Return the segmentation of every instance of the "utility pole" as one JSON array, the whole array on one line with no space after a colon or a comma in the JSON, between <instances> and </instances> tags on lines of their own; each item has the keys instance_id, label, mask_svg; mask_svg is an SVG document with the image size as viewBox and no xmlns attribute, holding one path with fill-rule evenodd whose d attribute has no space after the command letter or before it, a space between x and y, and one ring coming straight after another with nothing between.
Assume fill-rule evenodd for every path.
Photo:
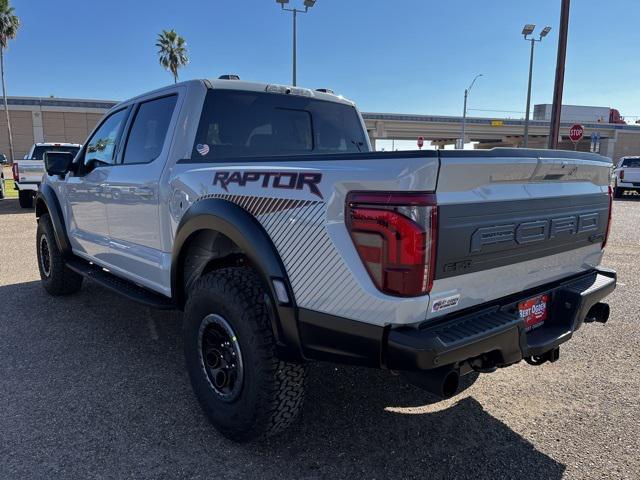
<instances>
[{"instance_id":1,"label":"utility pole","mask_svg":"<svg viewBox=\"0 0 640 480\"><path fill-rule=\"evenodd\" d=\"M551 149L556 149L558 144L561 114L566 54L568 31L570 0L562 0L557 58L555 80L553 100L548 147Z\"/></svg>"}]
</instances>

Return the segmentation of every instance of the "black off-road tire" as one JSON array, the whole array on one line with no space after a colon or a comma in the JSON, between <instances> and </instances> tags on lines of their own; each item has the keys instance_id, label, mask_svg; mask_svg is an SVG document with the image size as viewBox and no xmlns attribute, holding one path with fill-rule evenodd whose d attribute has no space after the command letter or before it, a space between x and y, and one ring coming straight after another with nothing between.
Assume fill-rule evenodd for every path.
<instances>
[{"instance_id":1,"label":"black off-road tire","mask_svg":"<svg viewBox=\"0 0 640 480\"><path fill-rule=\"evenodd\" d=\"M58 247L55 238L52 222L49 214L43 214L38 221L36 240L37 259L41 278L41 282L46 291L51 295L56 296L72 294L80 290L82 283L83 277L75 272L67 268L64 257Z\"/></svg>"},{"instance_id":2,"label":"black off-road tire","mask_svg":"<svg viewBox=\"0 0 640 480\"><path fill-rule=\"evenodd\" d=\"M275 341L264 300L264 290L255 272L248 268L226 268L206 274L198 280L189 294L185 309L183 330L186 364L193 388L204 411L213 425L226 437L237 442L245 442L277 434L289 426L296 418L303 404L306 369L305 365L285 362L277 358ZM204 341L203 332L209 319L216 316L225 320L234 332L232 338L242 365L241 387L234 398L224 398L214 385L205 351L211 344Z\"/></svg>"},{"instance_id":3,"label":"black off-road tire","mask_svg":"<svg viewBox=\"0 0 640 480\"><path fill-rule=\"evenodd\" d=\"M33 208L33 193L30 191L19 191L19 205L23 208Z\"/></svg>"},{"instance_id":4,"label":"black off-road tire","mask_svg":"<svg viewBox=\"0 0 640 480\"><path fill-rule=\"evenodd\" d=\"M615 187L614 190L614 195L613 193L614 198L621 198L624 192L624 189L619 187Z\"/></svg>"}]
</instances>

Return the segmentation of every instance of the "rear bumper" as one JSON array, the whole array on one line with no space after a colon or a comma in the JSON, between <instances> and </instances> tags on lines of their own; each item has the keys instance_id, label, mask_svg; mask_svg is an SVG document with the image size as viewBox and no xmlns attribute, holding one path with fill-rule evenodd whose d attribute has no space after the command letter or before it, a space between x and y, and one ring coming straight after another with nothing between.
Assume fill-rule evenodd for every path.
<instances>
[{"instance_id":1,"label":"rear bumper","mask_svg":"<svg viewBox=\"0 0 640 480\"><path fill-rule=\"evenodd\" d=\"M540 356L566 342L583 323L588 311L597 303L613 291L616 285L616 275L614 271L597 270L551 288L536 292L549 294L548 317L543 326L528 333L517 309L518 302L530 298L529 294L462 316L458 315L435 323L428 323L417 329L394 329L390 331L387 344L387 367L400 370L423 370L463 362L489 354L497 366L513 364L526 357Z\"/></svg>"},{"instance_id":2,"label":"rear bumper","mask_svg":"<svg viewBox=\"0 0 640 480\"><path fill-rule=\"evenodd\" d=\"M408 371L428 370L451 364L468 367L481 358L496 366L506 366L532 356L537 357L553 350L571 338L584 322L590 309L616 288L616 272L598 268L588 273L480 306L472 311L457 313L439 319L403 327L381 327L302 310L299 317L303 349L307 358ZM526 332L524 321L520 318L517 306L519 302L540 294L549 294L548 317L544 325L530 332Z\"/></svg>"}]
</instances>

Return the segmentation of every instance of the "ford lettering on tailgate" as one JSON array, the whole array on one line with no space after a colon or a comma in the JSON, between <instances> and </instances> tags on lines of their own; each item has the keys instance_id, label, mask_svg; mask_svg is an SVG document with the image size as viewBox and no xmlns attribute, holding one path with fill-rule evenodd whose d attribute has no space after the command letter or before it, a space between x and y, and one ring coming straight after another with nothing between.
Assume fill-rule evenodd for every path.
<instances>
[{"instance_id":1,"label":"ford lettering on tailgate","mask_svg":"<svg viewBox=\"0 0 640 480\"><path fill-rule=\"evenodd\" d=\"M549 240L566 235L575 235L598 230L600 213L591 213L530 221L517 224L500 225L480 228L475 231L471 238L470 253L477 253L482 251L484 247L497 244L512 245L522 245Z\"/></svg>"}]
</instances>

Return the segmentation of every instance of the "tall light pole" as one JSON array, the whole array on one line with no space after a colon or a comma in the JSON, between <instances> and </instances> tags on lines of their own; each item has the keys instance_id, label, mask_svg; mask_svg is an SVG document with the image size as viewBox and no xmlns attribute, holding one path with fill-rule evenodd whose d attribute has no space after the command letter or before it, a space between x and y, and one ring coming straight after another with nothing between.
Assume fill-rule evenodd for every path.
<instances>
[{"instance_id":1,"label":"tall light pole","mask_svg":"<svg viewBox=\"0 0 640 480\"><path fill-rule=\"evenodd\" d=\"M528 147L528 135L529 127L530 107L532 80L532 74L534 54L534 47L536 42L541 42L544 37L550 32L551 28L552 27L546 26L541 32L538 39L533 36L533 32L535 29L535 25L531 24L527 24L523 27L522 34L525 40L531 42L530 55L528 85L526 107L526 112L524 130L524 148Z\"/></svg>"},{"instance_id":2,"label":"tall light pole","mask_svg":"<svg viewBox=\"0 0 640 480\"><path fill-rule=\"evenodd\" d=\"M464 149L465 137L466 111L467 113L467 101L468 95L472 88L475 82L479 77L483 76L483 74L477 74L474 78L470 85L464 92L464 96L463 113L461 131L461 140L460 149Z\"/></svg>"},{"instance_id":3,"label":"tall light pole","mask_svg":"<svg viewBox=\"0 0 640 480\"><path fill-rule=\"evenodd\" d=\"M295 86L297 85L297 13L308 13L309 8L313 7L317 0L304 0L304 10L300 10L296 8L286 8L285 5L289 3L289 0L277 0L275 1L281 5L282 10L292 12L293 20L293 46L292 53L293 51L292 72L292 85Z\"/></svg>"}]
</instances>

